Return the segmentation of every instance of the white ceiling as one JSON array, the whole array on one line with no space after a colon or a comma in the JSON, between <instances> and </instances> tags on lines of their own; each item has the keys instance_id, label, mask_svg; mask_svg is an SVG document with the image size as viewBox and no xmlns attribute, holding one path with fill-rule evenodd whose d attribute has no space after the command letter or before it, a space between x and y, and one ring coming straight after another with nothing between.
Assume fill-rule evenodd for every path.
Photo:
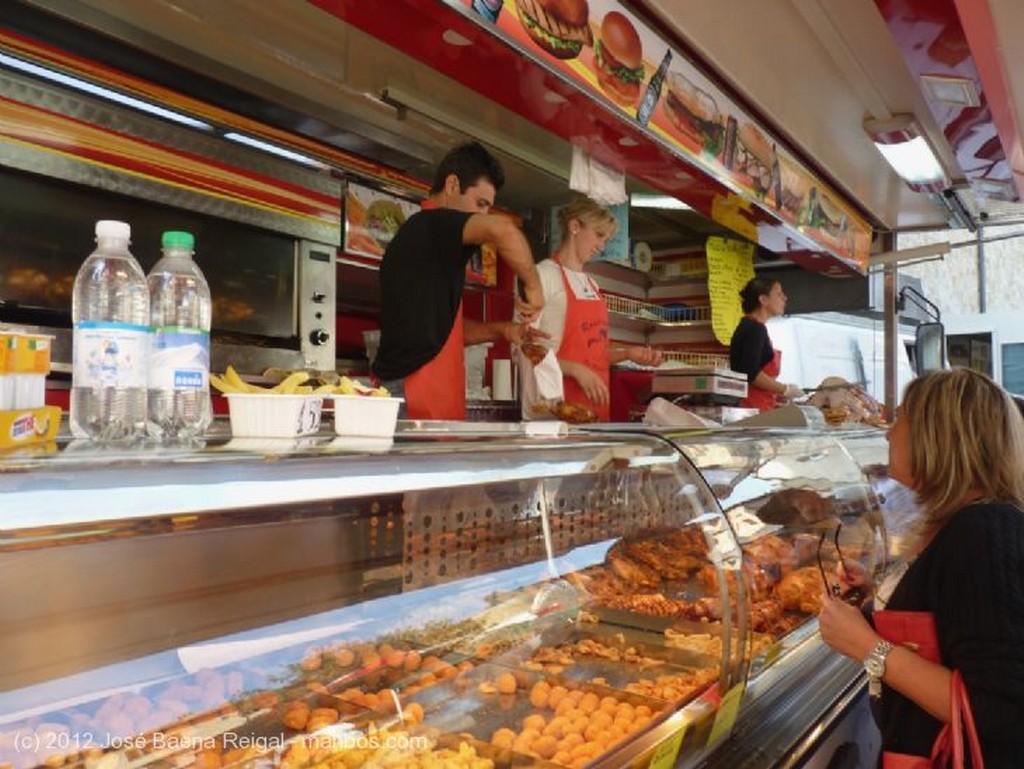
<instances>
[{"instance_id":1,"label":"white ceiling","mask_svg":"<svg viewBox=\"0 0 1024 769\"><path fill-rule=\"evenodd\" d=\"M571 151L567 143L306 3L269 0L26 0L32 4L114 34L174 62L394 149L404 157L408 172L425 177L442 152L467 133L486 133L478 138L494 146L527 148L530 163L508 163L510 180L502 201L508 206L543 206L546 198L565 191L541 166L566 179ZM946 212L928 196L911 191L889 170L860 126L865 117L911 112L917 115L955 179L958 173L954 159L873 0L717 0L711 13L708 0L647 0L644 4L712 66L723 80L772 121L779 137L801 149L884 229L905 230L946 226ZM1016 114L1024 103L1024 44L1024 1L987 0L1000 32L1004 65ZM390 86L427 96L455 125L446 126L411 112L401 115L375 97ZM997 207L1000 215L1017 216L1020 206Z\"/></svg>"}]
</instances>

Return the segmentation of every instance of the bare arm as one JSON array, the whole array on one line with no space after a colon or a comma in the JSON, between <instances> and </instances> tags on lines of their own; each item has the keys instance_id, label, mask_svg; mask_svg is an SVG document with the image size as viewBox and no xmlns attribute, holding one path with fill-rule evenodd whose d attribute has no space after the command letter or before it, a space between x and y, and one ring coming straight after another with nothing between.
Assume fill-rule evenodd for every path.
<instances>
[{"instance_id":1,"label":"bare arm","mask_svg":"<svg viewBox=\"0 0 1024 769\"><path fill-rule=\"evenodd\" d=\"M491 214L473 214L466 222L463 232L463 242L469 244L491 243L496 247L500 258L510 267L522 284L526 298L525 302L517 301L517 306L526 321L533 320L543 307L544 299L540 281L529 245L521 231L508 217Z\"/></svg>"},{"instance_id":2,"label":"bare arm","mask_svg":"<svg viewBox=\"0 0 1024 769\"><path fill-rule=\"evenodd\" d=\"M549 335L522 322L510 321L493 321L485 322L464 318L464 344L469 345L500 340L504 340L514 345L538 339L548 338Z\"/></svg>"},{"instance_id":3,"label":"bare arm","mask_svg":"<svg viewBox=\"0 0 1024 769\"><path fill-rule=\"evenodd\" d=\"M786 386L782 383L766 374L761 370L750 384L764 390L782 395L786 392Z\"/></svg>"},{"instance_id":4,"label":"bare arm","mask_svg":"<svg viewBox=\"0 0 1024 769\"><path fill-rule=\"evenodd\" d=\"M643 366L659 366L663 360L662 352L649 346L633 345L635 346L617 347L613 347L609 349L609 363L613 365L620 362L628 360Z\"/></svg>"},{"instance_id":5,"label":"bare arm","mask_svg":"<svg viewBox=\"0 0 1024 769\"><path fill-rule=\"evenodd\" d=\"M559 358L559 364L564 376L570 376L576 380L586 395L592 402L603 405L609 403L610 397L609 390L600 376L584 364Z\"/></svg>"}]
</instances>

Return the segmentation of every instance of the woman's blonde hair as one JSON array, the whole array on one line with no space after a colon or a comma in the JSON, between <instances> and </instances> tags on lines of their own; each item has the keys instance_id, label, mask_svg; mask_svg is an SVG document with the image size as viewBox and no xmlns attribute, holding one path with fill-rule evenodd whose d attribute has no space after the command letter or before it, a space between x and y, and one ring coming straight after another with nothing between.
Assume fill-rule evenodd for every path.
<instances>
[{"instance_id":1,"label":"woman's blonde hair","mask_svg":"<svg viewBox=\"0 0 1024 769\"><path fill-rule=\"evenodd\" d=\"M602 236L613 237L618 228L618 221L610 211L587 197L578 196L559 210L558 215L562 239L566 240L569 236L569 225L572 220L577 220L584 226L589 227Z\"/></svg>"},{"instance_id":2,"label":"woman's blonde hair","mask_svg":"<svg viewBox=\"0 0 1024 769\"><path fill-rule=\"evenodd\" d=\"M929 541L966 502L972 499L1006 502L1024 508L1024 420L1013 398L989 377L969 369L933 371L912 381L907 387L900 409L900 419L906 419L909 429L910 470L917 498L926 512L919 533L925 543Z\"/></svg>"}]
</instances>

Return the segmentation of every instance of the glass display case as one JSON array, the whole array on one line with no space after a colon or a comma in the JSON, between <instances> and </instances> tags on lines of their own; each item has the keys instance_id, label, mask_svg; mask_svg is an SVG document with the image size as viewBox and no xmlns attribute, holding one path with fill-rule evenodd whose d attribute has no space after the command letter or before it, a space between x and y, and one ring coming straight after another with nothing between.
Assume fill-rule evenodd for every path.
<instances>
[{"instance_id":1,"label":"glass display case","mask_svg":"<svg viewBox=\"0 0 1024 769\"><path fill-rule=\"evenodd\" d=\"M793 696L815 708L801 728L769 740L785 753L859 684L859 670L826 651L815 634L822 579L834 581L840 565L869 574L885 568L889 543L879 498L865 469L882 467L885 443L877 430L844 439L840 433L576 431L567 436L531 437L477 427L466 435L401 433L395 443L321 437L291 441L215 441L200 451L157 449L123 451L71 445L49 454L0 458L4 630L0 643L0 766L123 769L130 767L595 766L742 765L722 757L758 735L757 705Z\"/></svg>"}]
</instances>

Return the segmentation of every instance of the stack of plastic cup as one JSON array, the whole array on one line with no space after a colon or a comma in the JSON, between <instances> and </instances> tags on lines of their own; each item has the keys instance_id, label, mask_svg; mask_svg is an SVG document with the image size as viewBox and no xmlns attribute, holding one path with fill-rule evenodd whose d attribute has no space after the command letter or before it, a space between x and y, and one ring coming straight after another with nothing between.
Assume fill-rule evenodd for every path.
<instances>
[{"instance_id":1,"label":"stack of plastic cup","mask_svg":"<svg viewBox=\"0 0 1024 769\"><path fill-rule=\"evenodd\" d=\"M13 392L14 380L11 368L13 361L13 350L15 343L15 335L8 331L0 329L0 411L13 410L14 398Z\"/></svg>"},{"instance_id":2,"label":"stack of plastic cup","mask_svg":"<svg viewBox=\"0 0 1024 769\"><path fill-rule=\"evenodd\" d=\"M50 336L22 332L11 335L14 342L13 347L8 347L8 379L12 380L9 386L12 392L12 403L10 407L15 410L39 408L45 406L46 378L50 371L52 339Z\"/></svg>"}]
</instances>

